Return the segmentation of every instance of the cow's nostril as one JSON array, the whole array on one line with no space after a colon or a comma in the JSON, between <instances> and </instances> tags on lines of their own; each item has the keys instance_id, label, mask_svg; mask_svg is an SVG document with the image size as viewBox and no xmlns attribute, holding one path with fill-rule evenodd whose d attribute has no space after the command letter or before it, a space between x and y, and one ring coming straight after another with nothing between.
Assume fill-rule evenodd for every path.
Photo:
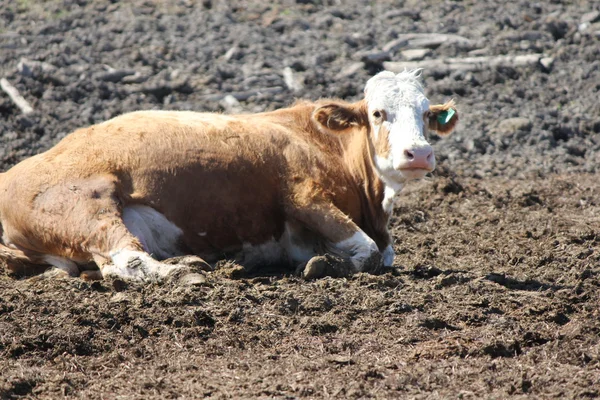
<instances>
[{"instance_id":1,"label":"cow's nostril","mask_svg":"<svg viewBox=\"0 0 600 400\"><path fill-rule=\"evenodd\" d=\"M407 159L409 160L413 160L415 156L413 152L409 150L405 150L404 153Z\"/></svg>"}]
</instances>

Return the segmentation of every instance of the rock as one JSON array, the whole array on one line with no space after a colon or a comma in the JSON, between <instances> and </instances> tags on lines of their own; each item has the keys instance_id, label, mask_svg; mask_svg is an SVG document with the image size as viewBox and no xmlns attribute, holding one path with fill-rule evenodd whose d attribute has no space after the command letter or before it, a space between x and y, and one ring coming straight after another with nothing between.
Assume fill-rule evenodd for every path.
<instances>
[{"instance_id":1,"label":"rock","mask_svg":"<svg viewBox=\"0 0 600 400\"><path fill-rule=\"evenodd\" d=\"M17 65L17 70L21 75L30 77L34 77L38 76L42 74L51 74L55 73L57 69L54 65L44 62L30 60L22 57Z\"/></svg>"},{"instance_id":2,"label":"rock","mask_svg":"<svg viewBox=\"0 0 600 400\"><path fill-rule=\"evenodd\" d=\"M238 46L232 46L223 56L223 60L228 63L231 59L238 58L242 55Z\"/></svg>"},{"instance_id":3,"label":"rock","mask_svg":"<svg viewBox=\"0 0 600 400\"><path fill-rule=\"evenodd\" d=\"M418 61L422 60L431 53L431 50L427 49L408 49L401 52L402 57L408 61Z\"/></svg>"},{"instance_id":4,"label":"rock","mask_svg":"<svg viewBox=\"0 0 600 400\"><path fill-rule=\"evenodd\" d=\"M569 24L565 21L554 18L549 18L546 22L546 29L553 37L556 40L563 38L569 30Z\"/></svg>"},{"instance_id":5,"label":"rock","mask_svg":"<svg viewBox=\"0 0 600 400\"><path fill-rule=\"evenodd\" d=\"M595 10L586 13L581 16L580 23L582 24L586 23L591 24L591 23L600 22L600 10Z\"/></svg>"},{"instance_id":6,"label":"rock","mask_svg":"<svg viewBox=\"0 0 600 400\"><path fill-rule=\"evenodd\" d=\"M185 275L179 279L179 284L185 286L197 286L202 285L206 282L206 278L204 275L196 273L191 273L186 275Z\"/></svg>"},{"instance_id":7,"label":"rock","mask_svg":"<svg viewBox=\"0 0 600 400\"><path fill-rule=\"evenodd\" d=\"M376 51L360 52L355 55L360 58L360 60L366 63L373 64L379 64L385 61L390 61L390 53L386 51L380 51L374 50Z\"/></svg>"},{"instance_id":8,"label":"rock","mask_svg":"<svg viewBox=\"0 0 600 400\"><path fill-rule=\"evenodd\" d=\"M549 71L550 71L554 63L554 58L552 57L544 57L540 59L540 63L544 69L544 70Z\"/></svg>"},{"instance_id":9,"label":"rock","mask_svg":"<svg viewBox=\"0 0 600 400\"><path fill-rule=\"evenodd\" d=\"M241 104L234 96L230 95L226 95L219 103L225 110L227 113L231 114L235 114L243 112L243 108Z\"/></svg>"},{"instance_id":10,"label":"rock","mask_svg":"<svg viewBox=\"0 0 600 400\"><path fill-rule=\"evenodd\" d=\"M109 68L106 72L99 74L97 78L102 81L106 81L115 83L121 81L124 77L134 75L136 74L136 71L131 69L117 69Z\"/></svg>"},{"instance_id":11,"label":"rock","mask_svg":"<svg viewBox=\"0 0 600 400\"><path fill-rule=\"evenodd\" d=\"M364 68L364 63L362 62L357 62L348 65L341 70L337 75L337 79L342 79L353 75L357 72Z\"/></svg>"},{"instance_id":12,"label":"rock","mask_svg":"<svg viewBox=\"0 0 600 400\"><path fill-rule=\"evenodd\" d=\"M450 34L428 33L410 33L408 34L399 35L396 40L385 45L384 50L389 47L388 51L391 51L400 47L419 48L429 48L434 49L443 44L451 43L469 47L474 45L474 42L467 38L458 35ZM400 45L404 41L408 43Z\"/></svg>"},{"instance_id":13,"label":"rock","mask_svg":"<svg viewBox=\"0 0 600 400\"><path fill-rule=\"evenodd\" d=\"M409 43L408 39L403 38L399 38L401 39L396 39L389 42L384 45L382 49L389 52L393 53L397 51L399 49L403 47L406 47Z\"/></svg>"},{"instance_id":14,"label":"rock","mask_svg":"<svg viewBox=\"0 0 600 400\"><path fill-rule=\"evenodd\" d=\"M110 298L110 302L113 303L129 302L130 301L130 297L127 293L123 292L117 292Z\"/></svg>"},{"instance_id":15,"label":"rock","mask_svg":"<svg viewBox=\"0 0 600 400\"><path fill-rule=\"evenodd\" d=\"M304 85L301 78L293 72L292 68L286 66L282 72L285 84L292 92L296 93L301 91L304 87Z\"/></svg>"},{"instance_id":16,"label":"rock","mask_svg":"<svg viewBox=\"0 0 600 400\"><path fill-rule=\"evenodd\" d=\"M34 78L35 79L42 82L49 82L56 86L65 86L65 78L58 75L58 68L49 63L31 60L22 57L17 65L17 70L21 75Z\"/></svg>"},{"instance_id":17,"label":"rock","mask_svg":"<svg viewBox=\"0 0 600 400\"><path fill-rule=\"evenodd\" d=\"M120 83L131 84L142 83L148 80L149 76L141 74L140 72L135 72L135 74L131 75L124 76L120 81L122 82Z\"/></svg>"},{"instance_id":18,"label":"rock","mask_svg":"<svg viewBox=\"0 0 600 400\"><path fill-rule=\"evenodd\" d=\"M383 19L390 19L402 17L406 17L410 18L415 21L420 19L420 12L418 11L406 8L400 8L402 9L397 9L386 12L383 16Z\"/></svg>"},{"instance_id":19,"label":"rock","mask_svg":"<svg viewBox=\"0 0 600 400\"><path fill-rule=\"evenodd\" d=\"M529 119L521 117L517 117L513 118L509 118L501 121L498 125L497 130L501 133L509 134L514 133L517 131L530 131L532 127L532 123Z\"/></svg>"}]
</instances>

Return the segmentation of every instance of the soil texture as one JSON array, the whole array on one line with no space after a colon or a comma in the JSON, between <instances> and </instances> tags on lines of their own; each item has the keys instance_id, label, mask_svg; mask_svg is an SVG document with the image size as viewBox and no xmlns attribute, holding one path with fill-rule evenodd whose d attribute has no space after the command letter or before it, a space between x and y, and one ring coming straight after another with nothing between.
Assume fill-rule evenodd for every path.
<instances>
[{"instance_id":1,"label":"soil texture","mask_svg":"<svg viewBox=\"0 0 600 400\"><path fill-rule=\"evenodd\" d=\"M210 1L0 0L0 76L13 85L35 110L26 115L0 91L0 171L27 157L46 150L72 130L138 109L171 109L228 112L257 112L287 106L297 98L337 97L352 101L360 98L366 80L391 62L421 59L427 95L436 104L455 98L462 120L449 138L432 138L439 167L430 177L409 185L397 200L391 222L396 258L394 267L382 273L305 281L288 272L259 271L250 276L234 264L223 263L194 286L160 285L125 285L43 276L20 280L0 273L0 399L33 398L282 398L491 398L600 398L600 191L597 175L600 162L600 1L499 2L470 0L340 1L328 0ZM539 62L446 70L427 69L428 59L539 55ZM406 34L447 34L447 41L403 40Z\"/></svg>"}]
</instances>

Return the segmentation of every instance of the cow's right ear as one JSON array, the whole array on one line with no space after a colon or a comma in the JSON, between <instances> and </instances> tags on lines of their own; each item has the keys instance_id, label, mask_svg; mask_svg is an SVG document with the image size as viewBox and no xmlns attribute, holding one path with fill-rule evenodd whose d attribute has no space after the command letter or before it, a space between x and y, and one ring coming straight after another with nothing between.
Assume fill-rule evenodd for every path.
<instances>
[{"instance_id":1,"label":"cow's right ear","mask_svg":"<svg viewBox=\"0 0 600 400\"><path fill-rule=\"evenodd\" d=\"M359 111L350 105L331 103L318 107L313 113L312 118L319 127L319 129L336 132L341 132L359 125L363 119Z\"/></svg>"}]
</instances>

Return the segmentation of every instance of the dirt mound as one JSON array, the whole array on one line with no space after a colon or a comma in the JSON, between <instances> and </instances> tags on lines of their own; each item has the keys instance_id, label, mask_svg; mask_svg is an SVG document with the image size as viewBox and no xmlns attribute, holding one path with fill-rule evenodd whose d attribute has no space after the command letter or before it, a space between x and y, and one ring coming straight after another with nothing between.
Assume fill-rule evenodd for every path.
<instances>
[{"instance_id":1,"label":"dirt mound","mask_svg":"<svg viewBox=\"0 0 600 400\"><path fill-rule=\"evenodd\" d=\"M402 1L285 1L275 4L247 1L138 1L126 2L71 0L37 2L0 0L0 72L35 109L27 116L2 92L0 98L0 169L6 169L26 157L48 148L73 129L137 109L179 109L237 112L273 109L290 104L297 98L339 97L351 100L360 98L366 79L389 64L422 58L428 98L437 103L455 97L462 115L458 130L447 139L432 138L440 167L431 178L408 187L397 203L392 220L397 266L384 274L306 282L292 276L267 273L249 276L227 264L198 287L150 286L113 287L108 283L36 278L20 281L0 275L0 397L161 398L189 397L338 398L456 398L600 398L600 287L597 168L600 160L600 85L600 5L599 1L562 2ZM428 60L502 57L503 64L436 69ZM516 65L517 56L534 56L535 62Z\"/></svg>"}]
</instances>

